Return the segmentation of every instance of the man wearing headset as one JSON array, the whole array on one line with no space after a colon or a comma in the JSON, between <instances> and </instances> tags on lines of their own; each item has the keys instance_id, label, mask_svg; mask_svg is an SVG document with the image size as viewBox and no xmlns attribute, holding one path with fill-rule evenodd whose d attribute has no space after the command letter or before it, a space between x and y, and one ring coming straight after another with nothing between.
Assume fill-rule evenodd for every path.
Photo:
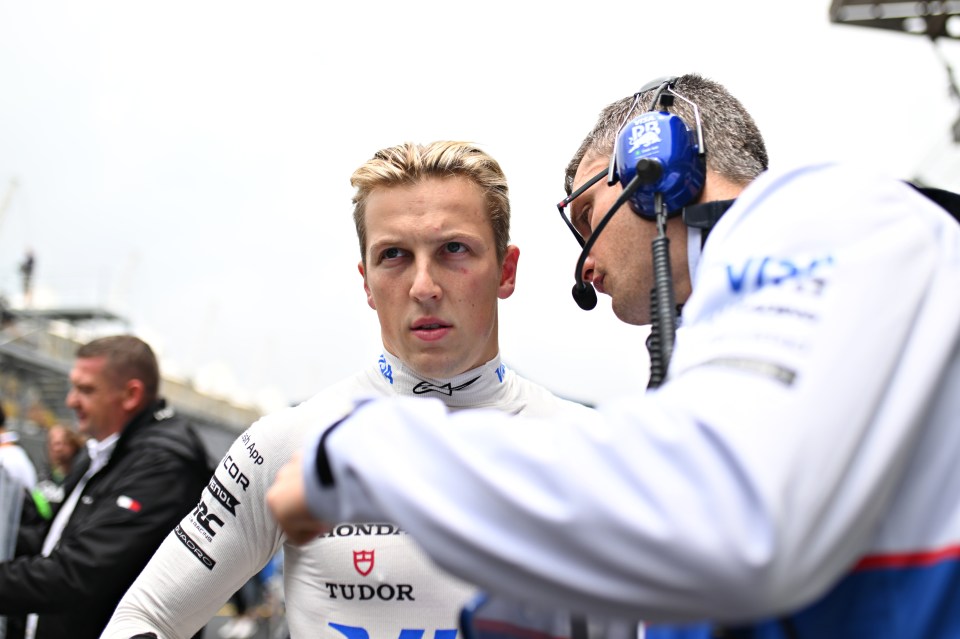
<instances>
[{"instance_id":1,"label":"man wearing headset","mask_svg":"<svg viewBox=\"0 0 960 639\"><path fill-rule=\"evenodd\" d=\"M301 457L282 470L267 500L292 538L307 539L326 519L383 518L396 522L424 544L437 564L496 593L602 614L646 619L648 637L704 637L721 627L725 636L946 638L960 634L960 375L960 227L943 209L901 181L831 163L767 171L762 139L745 109L720 84L687 74L609 106L568 167L566 208L590 255L582 260L582 277L611 298L617 317L636 324L651 320L651 239L662 231L671 241L673 292L683 314L665 380L653 390L600 405L596 414L547 420L512 419L474 410L450 416L436 403L370 402L318 433ZM662 108L679 115L707 152L703 186L663 224L634 201L603 222L622 190L604 180L618 133L651 121L645 110ZM620 178L635 169L617 155Z\"/></svg>"}]
</instances>

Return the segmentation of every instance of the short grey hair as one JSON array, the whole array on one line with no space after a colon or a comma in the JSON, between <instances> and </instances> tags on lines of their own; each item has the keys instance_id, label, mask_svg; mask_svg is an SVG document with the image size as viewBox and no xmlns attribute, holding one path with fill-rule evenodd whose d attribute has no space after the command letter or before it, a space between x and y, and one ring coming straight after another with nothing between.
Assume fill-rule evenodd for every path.
<instances>
[{"instance_id":1,"label":"short grey hair","mask_svg":"<svg viewBox=\"0 0 960 639\"><path fill-rule=\"evenodd\" d=\"M700 111L708 169L738 185L745 186L768 168L768 156L762 136L752 117L741 103L720 84L696 74L678 76L673 86L677 93L697 105ZM568 196L572 191L574 178L581 163L587 154L610 155L613 150L617 134L628 118L639 113L641 109L649 109L657 91L656 87L639 94L639 104L634 113L630 112L637 96L628 96L610 104L602 110L594 127L583 141L566 168L565 189ZM678 115L692 128L695 119L692 107L683 100L677 100L667 110Z\"/></svg>"}]
</instances>

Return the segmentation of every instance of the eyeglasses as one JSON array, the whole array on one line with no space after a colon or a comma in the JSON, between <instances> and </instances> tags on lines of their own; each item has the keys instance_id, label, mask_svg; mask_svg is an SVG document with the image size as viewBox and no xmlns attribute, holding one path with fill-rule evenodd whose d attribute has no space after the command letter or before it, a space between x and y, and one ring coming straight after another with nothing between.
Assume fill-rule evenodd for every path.
<instances>
[{"instance_id":1,"label":"eyeglasses","mask_svg":"<svg viewBox=\"0 0 960 639\"><path fill-rule=\"evenodd\" d=\"M566 208L578 197L595 184L605 177L608 177L608 185L613 185L617 179L615 175L615 155L612 154L608 168L602 170L575 191L558 203L557 208L562 218L577 240L582 249L585 245L585 239L576 229L566 212ZM633 101L625 116L623 124L618 128L618 132L628 122L638 103L642 93L661 84L664 80L657 80L659 84L649 83L633 96Z\"/></svg>"},{"instance_id":2,"label":"eyeglasses","mask_svg":"<svg viewBox=\"0 0 960 639\"><path fill-rule=\"evenodd\" d=\"M574 235L582 249L585 244L585 240L582 235L578 232L566 212L566 208L577 198L599 181L608 175L608 169L603 169L575 191L561 201L557 205L558 212L565 223Z\"/></svg>"},{"instance_id":3,"label":"eyeglasses","mask_svg":"<svg viewBox=\"0 0 960 639\"><path fill-rule=\"evenodd\" d=\"M624 117L624 121L618 129L618 134L629 121L639 103L641 96L651 90L657 89L651 102L650 109L653 109L659 100L661 95L666 91L688 103L693 107L696 119L700 148L703 149L703 143L698 109L695 104L677 94L673 90L673 85L678 80L677 76L667 76L650 81L634 94L632 102ZM585 239L576 229L566 212L566 208L578 197L595 184L605 177L608 177L608 185L613 185L618 179L616 175L615 158L616 148L611 153L609 166L591 178L584 184L557 204L558 212L566 225L574 235L582 249L585 245Z\"/></svg>"}]
</instances>

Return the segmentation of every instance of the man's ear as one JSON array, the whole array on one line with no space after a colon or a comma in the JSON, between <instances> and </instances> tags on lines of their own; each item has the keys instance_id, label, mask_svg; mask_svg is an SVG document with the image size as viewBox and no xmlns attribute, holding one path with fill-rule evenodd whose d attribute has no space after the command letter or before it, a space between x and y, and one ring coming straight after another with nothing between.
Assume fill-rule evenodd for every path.
<instances>
[{"instance_id":1,"label":"man's ear","mask_svg":"<svg viewBox=\"0 0 960 639\"><path fill-rule=\"evenodd\" d=\"M365 269L362 261L358 263L358 270L361 275L363 279L363 286L367 296L367 302L371 309L376 310L376 305L371 291L366 278Z\"/></svg>"},{"instance_id":2,"label":"man's ear","mask_svg":"<svg viewBox=\"0 0 960 639\"><path fill-rule=\"evenodd\" d=\"M145 386L142 380L138 379L130 379L125 382L121 404L124 410L128 412L137 412L143 408L143 403L145 396Z\"/></svg>"},{"instance_id":3,"label":"man's ear","mask_svg":"<svg viewBox=\"0 0 960 639\"><path fill-rule=\"evenodd\" d=\"M498 298L505 299L511 296L515 289L517 268L520 252L518 247L514 245L508 245L501 269L500 284L498 290Z\"/></svg>"}]
</instances>

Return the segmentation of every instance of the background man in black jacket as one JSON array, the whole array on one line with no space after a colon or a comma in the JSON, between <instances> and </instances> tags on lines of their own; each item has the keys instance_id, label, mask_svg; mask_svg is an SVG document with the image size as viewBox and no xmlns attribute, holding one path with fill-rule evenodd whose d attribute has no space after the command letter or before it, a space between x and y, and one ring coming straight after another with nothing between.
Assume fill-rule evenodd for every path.
<instances>
[{"instance_id":1,"label":"background man in black jacket","mask_svg":"<svg viewBox=\"0 0 960 639\"><path fill-rule=\"evenodd\" d=\"M47 527L20 529L16 559L0 564L0 615L27 615L26 637L36 639L97 639L121 597L149 559L161 541L195 504L212 470L205 448L195 430L158 396L160 377L156 357L148 345L136 337L124 335L97 339L81 347L70 375L71 387L65 402L76 414L79 431L89 436L90 459L73 469L65 484L65 499Z\"/></svg>"}]
</instances>

